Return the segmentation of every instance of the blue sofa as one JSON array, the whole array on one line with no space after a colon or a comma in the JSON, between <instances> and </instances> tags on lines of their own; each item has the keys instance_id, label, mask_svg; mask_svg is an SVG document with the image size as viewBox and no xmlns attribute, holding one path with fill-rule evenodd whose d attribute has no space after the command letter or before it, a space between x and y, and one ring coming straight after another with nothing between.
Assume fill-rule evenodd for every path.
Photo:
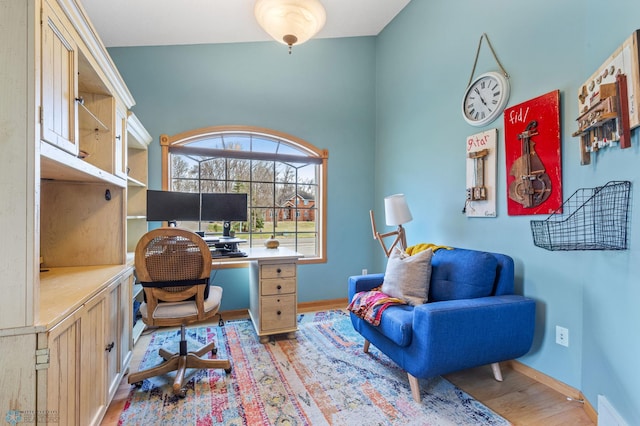
<instances>
[{"instance_id":1,"label":"blue sofa","mask_svg":"<svg viewBox=\"0 0 640 426\"><path fill-rule=\"evenodd\" d=\"M351 312L352 326L365 338L364 351L368 352L370 342L407 372L413 399L421 401L418 378L427 378L491 363L496 380L502 381L499 362L516 358L528 353L533 340L535 317L535 300L514 293L514 260L506 255L458 248L436 250L431 260L432 267L428 302L421 305L394 305L384 309L379 326L375 326ZM349 299L359 292L372 290L383 283L383 273L349 277Z\"/></svg>"}]
</instances>

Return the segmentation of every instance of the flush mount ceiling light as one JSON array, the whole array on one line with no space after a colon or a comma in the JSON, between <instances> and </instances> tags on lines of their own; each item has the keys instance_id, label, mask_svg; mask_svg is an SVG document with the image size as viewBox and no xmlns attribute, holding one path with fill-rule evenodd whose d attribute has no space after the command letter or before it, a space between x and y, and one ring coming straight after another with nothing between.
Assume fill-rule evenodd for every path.
<instances>
[{"instance_id":1,"label":"flush mount ceiling light","mask_svg":"<svg viewBox=\"0 0 640 426\"><path fill-rule=\"evenodd\" d=\"M254 13L257 20L261 27L272 37L277 41L288 46L290 54L292 46L304 43L320 31L324 25L326 20L326 13L322 4L317 0L257 0L254 9Z\"/></svg>"}]
</instances>

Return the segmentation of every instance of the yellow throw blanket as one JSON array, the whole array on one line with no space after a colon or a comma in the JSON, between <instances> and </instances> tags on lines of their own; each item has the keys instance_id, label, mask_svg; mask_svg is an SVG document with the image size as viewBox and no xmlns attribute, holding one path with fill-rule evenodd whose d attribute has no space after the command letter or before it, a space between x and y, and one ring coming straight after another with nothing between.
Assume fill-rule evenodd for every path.
<instances>
[{"instance_id":1,"label":"yellow throw blanket","mask_svg":"<svg viewBox=\"0 0 640 426\"><path fill-rule=\"evenodd\" d=\"M447 246L442 245L438 245L431 243L421 243L411 246L406 249L406 254L413 255L425 250L430 249L434 252L440 249L452 250L454 248Z\"/></svg>"}]
</instances>

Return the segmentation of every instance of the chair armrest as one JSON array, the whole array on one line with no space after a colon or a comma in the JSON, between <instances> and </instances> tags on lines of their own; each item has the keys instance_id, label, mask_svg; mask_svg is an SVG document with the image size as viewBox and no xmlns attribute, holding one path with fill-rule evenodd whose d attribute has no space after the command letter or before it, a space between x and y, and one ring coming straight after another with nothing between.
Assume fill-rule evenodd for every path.
<instances>
[{"instance_id":1,"label":"chair armrest","mask_svg":"<svg viewBox=\"0 0 640 426\"><path fill-rule=\"evenodd\" d=\"M383 272L378 274L374 274L354 276L349 277L348 282L348 288L349 300L351 301L354 295L359 292L364 291L368 291L376 287L381 285L383 281L384 276Z\"/></svg>"},{"instance_id":2,"label":"chair armrest","mask_svg":"<svg viewBox=\"0 0 640 426\"><path fill-rule=\"evenodd\" d=\"M415 307L413 322L413 339L411 351L425 359L425 367L429 369L429 375L445 373L471 367L517 358L527 353L533 341L535 321L535 300L518 295L505 295L471 299L427 303ZM421 372L416 372L420 378Z\"/></svg>"}]
</instances>

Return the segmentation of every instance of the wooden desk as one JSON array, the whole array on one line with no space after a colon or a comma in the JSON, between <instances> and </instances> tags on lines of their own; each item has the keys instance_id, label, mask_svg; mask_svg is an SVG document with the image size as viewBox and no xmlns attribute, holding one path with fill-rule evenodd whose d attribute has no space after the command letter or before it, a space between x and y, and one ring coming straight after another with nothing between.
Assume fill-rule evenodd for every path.
<instances>
[{"instance_id":1,"label":"wooden desk","mask_svg":"<svg viewBox=\"0 0 640 426\"><path fill-rule=\"evenodd\" d=\"M248 257L234 258L217 257L212 260L213 267L223 262L248 262L250 269L250 302L249 313L250 317L261 343L267 343L270 335L286 333L289 338L293 338L297 329L297 262L303 255L288 248L280 247L276 249L256 248L251 248L244 250Z\"/></svg>"}]
</instances>

